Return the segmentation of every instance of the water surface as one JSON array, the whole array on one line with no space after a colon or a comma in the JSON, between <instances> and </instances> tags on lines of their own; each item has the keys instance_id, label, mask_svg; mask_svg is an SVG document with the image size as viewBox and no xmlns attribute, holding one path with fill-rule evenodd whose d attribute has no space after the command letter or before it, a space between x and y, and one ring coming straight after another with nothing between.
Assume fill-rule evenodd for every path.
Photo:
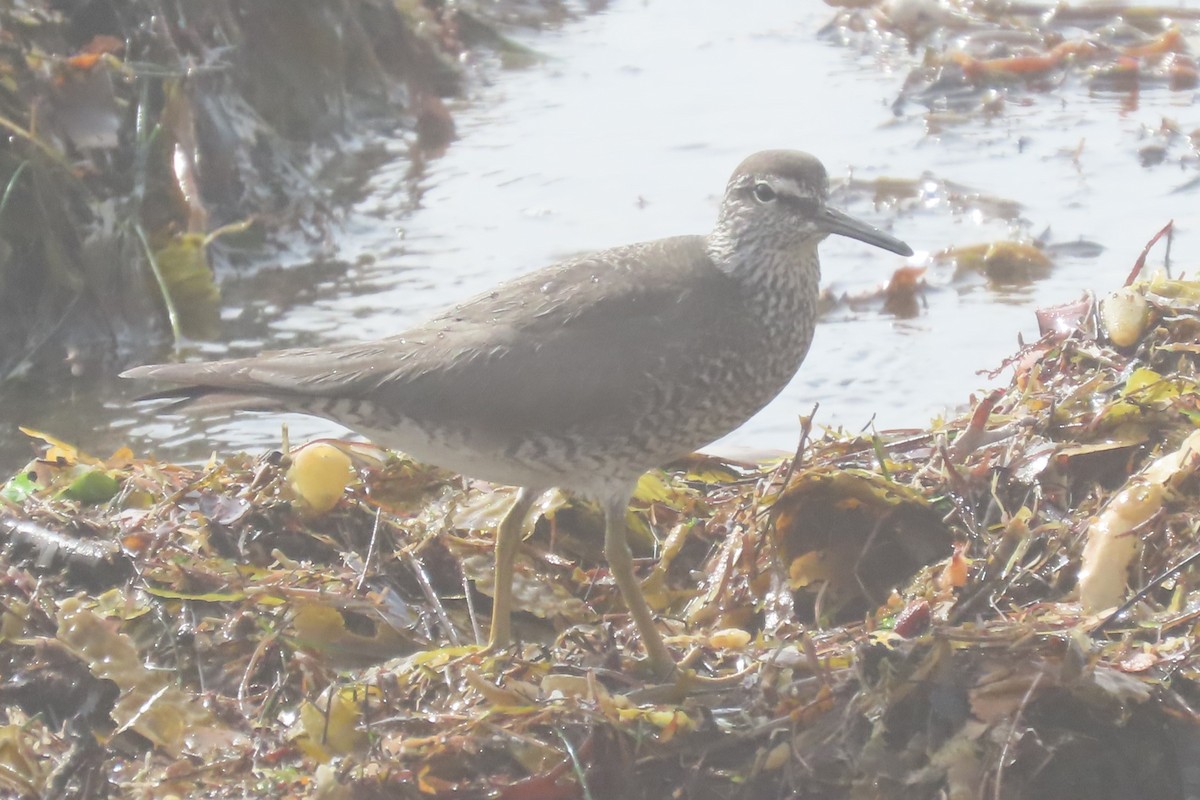
<instances>
[{"instance_id":1,"label":"water surface","mask_svg":"<svg viewBox=\"0 0 1200 800\"><path fill-rule=\"evenodd\" d=\"M336 237L337 262L273 269L224 284L226 338L195 353L207 357L387 336L500 281L579 252L642 239L708 230L726 179L741 157L761 148L798 148L817 154L835 178L936 176L1019 202L1022 219L1016 223L958 214L935 201L894 214L851 196L844 210L892 230L918 251L911 264L942 248L1046 231L1059 243L1085 238L1106 248L1099 258L1060 259L1049 277L1006 290L932 271L921 314L903 321L875 309L837 310L820 326L811 353L797 377L777 401L720 444L727 449L792 450L798 434L797 417L820 403L817 424L885 428L925 425L933 415L962 407L987 381L977 371L997 366L1016 349L1018 336L1035 338L1034 308L1118 287L1145 241L1170 218L1178 219L1175 258L1186 269L1195 258L1194 190L1176 191L1191 177L1176 166L1141 167L1136 147L1168 116L1185 131L1199 127L1192 92L1144 91L1133 107L1125 96L1086 93L1075 86L1008 104L1003 115L930 134L921 107L892 112L907 66L903 59L820 40L816 33L833 12L819 3L768 0L731 6L716 0L628 0L560 29L518 37L546 58L530 68L491 74L490 83L452 106L460 137L442 158L431 161L414 192L407 183L407 142L383 143L396 156L371 172ZM128 406L134 391L111 379L51 387L31 385L0 400L9 421L47 430L100 454L125 443L168 460L195 460L215 451L276 447L282 420L295 439L344 433L337 425L309 419L249 416L203 422L157 418ZM858 292L884 282L906 260L848 240L831 239L821 248L826 284L835 292ZM0 453L16 469L28 448L10 441Z\"/></svg>"}]
</instances>

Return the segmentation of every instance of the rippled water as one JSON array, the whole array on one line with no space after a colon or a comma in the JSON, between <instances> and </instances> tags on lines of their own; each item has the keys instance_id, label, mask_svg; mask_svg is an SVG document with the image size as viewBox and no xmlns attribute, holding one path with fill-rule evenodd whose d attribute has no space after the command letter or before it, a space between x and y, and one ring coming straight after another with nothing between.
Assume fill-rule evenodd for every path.
<instances>
[{"instance_id":1,"label":"rippled water","mask_svg":"<svg viewBox=\"0 0 1200 800\"><path fill-rule=\"evenodd\" d=\"M1099 258L1060 259L1049 276L1031 285L1000 290L933 271L921 315L903 321L873 309L836 311L824 322L802 371L777 401L721 444L737 448L792 450L798 417L820 401L818 424L885 428L924 425L931 416L966 403L972 391L987 384L976 370L995 367L1016 348L1017 336L1035 337L1034 308L1119 286L1145 241L1170 218L1177 218L1176 262L1187 270L1196 257L1194 191L1175 193L1191 176L1175 166L1142 167L1135 156L1140 141L1167 116L1188 130L1198 127L1193 92L1144 91L1134 109L1123 96L1089 95L1077 88L1029 98L988 123L975 119L937 134L929 133L920 107L891 112L904 76L870 55L816 38L833 11L817 3L765 0L731 6L715 0L628 1L556 31L520 37L546 59L533 67L498 74L490 85L453 107L460 137L421 179L415 211L405 178L404 142L387 146L397 157L372 171L336 239L337 262L269 271L224 286L227 341L203 348L204 357L388 335L501 280L578 252L640 239L708 230L728 174L745 154L768 147L802 148L820 156L833 176L916 178L926 173L1021 203L1024 226L955 215L942 204L908 209L895 218L854 197L844 210L892 229L918 251L913 264L934 250L1049 229L1055 242L1087 239L1108 248ZM201 423L151 416L127 406L133 391L109 379L7 391L0 404L7 422L41 428L100 453L124 443L175 461L201 458L212 450L259 449L277 444L280 418L249 416ZM837 292L857 292L884 282L905 260L851 241L831 240L821 247L826 283ZM343 432L331 423L288 417L293 439ZM12 468L19 466L29 448L9 440L0 452Z\"/></svg>"}]
</instances>

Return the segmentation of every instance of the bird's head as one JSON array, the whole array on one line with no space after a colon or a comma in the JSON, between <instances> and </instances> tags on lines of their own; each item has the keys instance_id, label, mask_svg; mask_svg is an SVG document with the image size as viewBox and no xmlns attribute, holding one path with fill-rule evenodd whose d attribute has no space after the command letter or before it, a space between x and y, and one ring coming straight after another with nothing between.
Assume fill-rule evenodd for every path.
<instances>
[{"instance_id":1,"label":"bird's head","mask_svg":"<svg viewBox=\"0 0 1200 800\"><path fill-rule=\"evenodd\" d=\"M911 247L898 239L827 205L828 183L825 167L814 157L801 151L768 150L749 156L736 169L728 183L716 227L710 239L714 260L736 270L746 267L761 268L763 261L813 260L818 243L831 234L846 236L904 256L912 255ZM740 263L749 260L759 264Z\"/></svg>"}]
</instances>

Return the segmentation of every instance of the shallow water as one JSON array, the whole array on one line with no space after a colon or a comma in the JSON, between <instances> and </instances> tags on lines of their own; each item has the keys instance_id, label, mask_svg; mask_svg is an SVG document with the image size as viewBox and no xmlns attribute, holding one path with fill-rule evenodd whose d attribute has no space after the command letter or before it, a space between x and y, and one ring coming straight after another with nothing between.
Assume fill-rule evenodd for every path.
<instances>
[{"instance_id":1,"label":"shallow water","mask_svg":"<svg viewBox=\"0 0 1200 800\"><path fill-rule=\"evenodd\" d=\"M1049 275L1029 285L998 289L933 268L920 315L901 321L873 307L835 310L826 320L799 375L777 401L720 444L726 449L792 450L798 434L797 417L820 403L817 424L880 428L923 426L932 416L964 405L987 381L976 371L996 367L1017 348L1017 337L1036 338L1035 308L1118 287L1144 244L1168 219L1176 218L1175 263L1188 272L1196 257L1194 190L1175 193L1193 175L1167 163L1147 169L1137 162L1138 145L1168 116L1186 131L1198 127L1194 92L1143 91L1132 109L1126 95L1088 94L1077 86L1049 94L1028 94L991 122L972 120L937 134L927 132L924 109L911 105L898 118L891 110L908 65L819 40L815 34L833 12L819 3L772 0L730 6L716 0L630 0L558 30L519 37L547 58L533 67L496 74L493 83L453 108L460 138L425 170L415 210L406 182L405 143L388 145L397 157L372 171L336 239L337 264L293 265L224 284L226 341L206 346L197 355L208 357L388 335L501 280L578 252L636 240L708 230L728 174L744 155L767 147L803 148L821 157L833 178L917 178L925 173L1020 203L1022 223L991 221L932 202L894 214L853 196L843 210L890 229L917 249L914 265L941 248L1051 230L1053 241L1089 240L1107 249L1097 258L1060 258ZM201 422L155 416L127 405L136 390L105 378L52 387L28 384L4 391L0 411L8 422L46 430L101 455L123 443L170 460L201 459L211 452L277 446L280 418L250 416ZM821 247L826 283L836 292L856 292L884 283L905 260L854 242L833 239ZM292 440L344 432L337 425L289 416ZM0 441L0 460L14 470L30 449L17 437Z\"/></svg>"}]
</instances>

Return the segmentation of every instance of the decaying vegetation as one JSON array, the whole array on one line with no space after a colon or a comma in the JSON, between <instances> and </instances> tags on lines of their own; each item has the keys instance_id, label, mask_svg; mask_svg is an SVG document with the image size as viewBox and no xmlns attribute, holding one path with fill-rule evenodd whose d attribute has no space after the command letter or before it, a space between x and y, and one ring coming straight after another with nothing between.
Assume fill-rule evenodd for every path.
<instances>
[{"instance_id":1,"label":"decaying vegetation","mask_svg":"<svg viewBox=\"0 0 1200 800\"><path fill-rule=\"evenodd\" d=\"M861 437L833 431L806 441L797 458L759 467L700 457L644 479L630 521L641 553L646 589L687 668L674 682L656 685L638 670L636 641L599 554L597 520L588 507L551 494L518 561L519 647L486 655L474 645L487 621L491 535L508 495L359 445L316 442L292 454L216 458L200 470L156 463L123 451L98 461L46 436L46 454L6 483L2 527L8 542L0 646L8 724L0 730L0 781L11 793L34 796L522 797L1183 797L1195 787L1185 767L1197 742L1196 535L1195 442L1200 284L1157 275L1110 295L1042 313L1043 337L1011 358L1012 381L963 416L926 430ZM1089 558L1118 593L1080 598L1080 563ZM1089 553L1104 527L1124 543L1115 562Z\"/></svg>"}]
</instances>

